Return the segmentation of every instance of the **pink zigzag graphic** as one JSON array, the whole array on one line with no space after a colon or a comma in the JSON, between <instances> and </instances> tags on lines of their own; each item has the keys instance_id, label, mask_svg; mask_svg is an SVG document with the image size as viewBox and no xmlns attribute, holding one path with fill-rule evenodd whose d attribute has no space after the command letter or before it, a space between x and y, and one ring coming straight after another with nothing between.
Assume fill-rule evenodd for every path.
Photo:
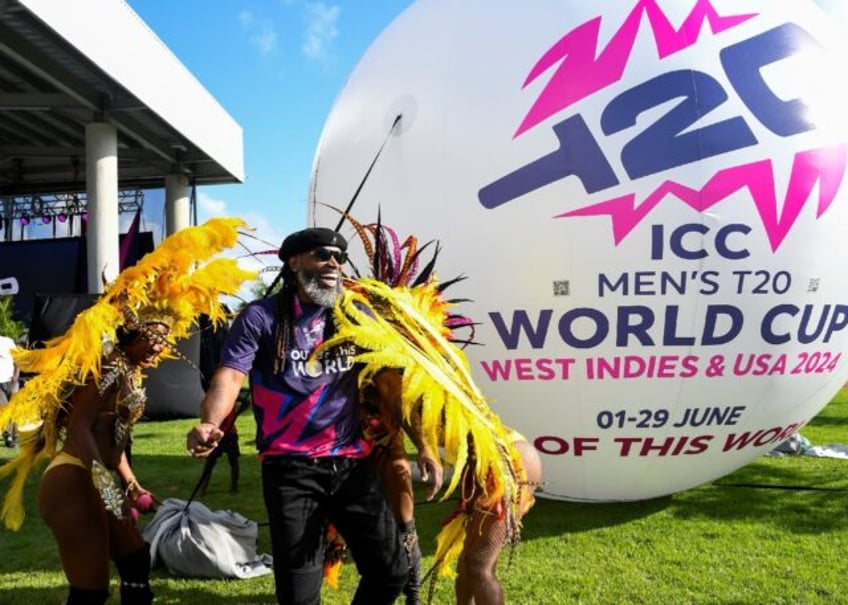
<instances>
[{"instance_id":1,"label":"pink zigzag graphic","mask_svg":"<svg viewBox=\"0 0 848 605\"><path fill-rule=\"evenodd\" d=\"M848 146L844 144L828 148L800 152L795 155L782 213L778 216L772 160L763 160L718 171L699 191L673 181L665 181L636 207L636 194L630 194L557 215L553 218L607 215L611 217L615 245L619 244L667 195L672 195L699 212L704 211L741 189L748 188L764 227L773 252L776 251L794 224L817 183L819 190L816 218L820 218L833 202L844 178Z\"/></svg>"},{"instance_id":2,"label":"pink zigzag graphic","mask_svg":"<svg viewBox=\"0 0 848 605\"><path fill-rule=\"evenodd\" d=\"M264 421L263 432L268 434L282 430L287 435L286 442L291 443L296 443L298 447L307 448L314 442L319 442L323 441L334 442L336 435L336 427L329 427L327 431L308 439L302 439L304 430L317 401L322 395L324 388L319 388L300 404L304 413L289 414L289 420L285 425L280 424L275 412L282 404L285 395L257 384L254 388L254 396L257 400L257 405L267 410Z\"/></svg>"},{"instance_id":3,"label":"pink zigzag graphic","mask_svg":"<svg viewBox=\"0 0 848 605\"><path fill-rule=\"evenodd\" d=\"M639 0L622 25L596 59L601 17L595 18L575 28L553 45L534 65L521 87L524 88L559 61L562 61L514 134L515 138L545 119L578 101L620 80L628 62L644 13L647 17L655 38L659 59L664 58L696 43L704 22L708 23L713 34L718 34L756 16L756 13L727 16L720 16L709 0L698 0L679 29L675 30L655 0Z\"/></svg>"}]
</instances>

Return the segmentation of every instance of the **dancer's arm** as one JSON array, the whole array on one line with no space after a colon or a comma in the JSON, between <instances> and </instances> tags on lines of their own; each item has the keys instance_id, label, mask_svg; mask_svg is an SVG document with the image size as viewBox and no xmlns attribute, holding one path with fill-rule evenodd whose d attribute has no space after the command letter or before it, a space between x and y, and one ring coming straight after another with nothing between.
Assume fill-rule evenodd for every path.
<instances>
[{"instance_id":1,"label":"dancer's arm","mask_svg":"<svg viewBox=\"0 0 848 605\"><path fill-rule=\"evenodd\" d=\"M98 415L104 406L105 396L114 395L114 389L110 388L103 397L99 394L97 386L94 381L90 379L83 385L76 388L71 395L69 409L66 424L67 436L64 446L65 451L81 460L89 469L94 461L104 464L103 456L98 447L98 443L93 430Z\"/></svg>"},{"instance_id":2,"label":"dancer's arm","mask_svg":"<svg viewBox=\"0 0 848 605\"><path fill-rule=\"evenodd\" d=\"M401 413L402 383L402 373L392 370L384 370L375 377L374 382L384 423L393 428L402 428L409 436L417 451L417 462L422 480L430 485L426 498L430 501L442 487L443 479L443 469L440 463L437 453L425 444L418 429L421 424L413 419L410 423L404 420Z\"/></svg>"}]
</instances>

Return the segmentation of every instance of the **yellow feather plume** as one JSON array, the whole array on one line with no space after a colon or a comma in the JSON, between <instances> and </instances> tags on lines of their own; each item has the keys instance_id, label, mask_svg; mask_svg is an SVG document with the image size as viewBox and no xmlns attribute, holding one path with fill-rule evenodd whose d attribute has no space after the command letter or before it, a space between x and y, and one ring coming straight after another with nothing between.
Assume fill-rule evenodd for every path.
<instances>
[{"instance_id":1,"label":"yellow feather plume","mask_svg":"<svg viewBox=\"0 0 848 605\"><path fill-rule=\"evenodd\" d=\"M438 575L444 576L452 579L457 575L447 562L457 559L463 550L466 532L468 531L468 526L469 516L461 511L448 521L436 538L437 546L437 552L445 553L441 559L437 558L437 562L434 569Z\"/></svg>"},{"instance_id":2,"label":"yellow feather plume","mask_svg":"<svg viewBox=\"0 0 848 605\"><path fill-rule=\"evenodd\" d=\"M473 380L468 360L463 351L449 341L450 332L446 329L448 304L442 299L435 279L414 287L393 287L368 277L349 282L334 311L337 333L321 347L328 348L344 343L353 343L363 351L354 358L363 366L359 379L361 388L367 386L379 372L387 368L402 370L403 376L400 415L408 422L416 422L423 442L433 453L441 451L442 463L453 466L455 471L441 498L447 499L458 487L466 464L473 459L474 463L468 470L474 474L478 489L476 505L484 507L501 504L512 536L517 536L519 525L517 510L519 480L522 472L517 462L521 459L512 442L509 430L504 427ZM454 523L445 527L438 538L437 564L442 571L461 553L463 541L452 534L465 528Z\"/></svg>"}]
</instances>

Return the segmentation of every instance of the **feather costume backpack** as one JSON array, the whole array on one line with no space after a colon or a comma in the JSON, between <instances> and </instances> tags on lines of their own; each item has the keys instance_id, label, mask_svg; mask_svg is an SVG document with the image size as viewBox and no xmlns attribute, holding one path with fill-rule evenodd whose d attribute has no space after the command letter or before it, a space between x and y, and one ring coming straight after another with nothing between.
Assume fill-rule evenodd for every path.
<instances>
[{"instance_id":1,"label":"feather costume backpack","mask_svg":"<svg viewBox=\"0 0 848 605\"><path fill-rule=\"evenodd\" d=\"M462 300L444 299L443 290L463 277L439 284L433 273L439 250L437 243L431 260L419 271L422 253L432 242L419 248L417 239L412 236L401 242L394 231L380 223L364 225L344 214L357 231L370 262L372 277L363 277L354 266L355 277L346 281L346 288L333 310L337 333L322 348L351 343L363 350L354 359L364 367L359 376L361 390L367 387L383 369L392 368L402 371L402 392L400 408L394 412L407 423L415 423L423 443L433 452L441 452L441 461L455 470L440 500L451 497L467 473L473 473L478 491L474 494L459 493L461 509L474 498L477 504L497 508L506 524L508 542L517 542L520 536L520 516L518 512L519 483L525 479L521 458L512 441L512 433L489 407L486 398L474 382L466 354L456 345L472 343L474 323L468 318L452 313L451 308ZM439 575L454 576L452 565L458 558L464 546L468 515L459 514L448 520L437 538L435 570ZM471 336L463 340L456 340L455 331L461 328L471 329Z\"/></svg>"}]
</instances>

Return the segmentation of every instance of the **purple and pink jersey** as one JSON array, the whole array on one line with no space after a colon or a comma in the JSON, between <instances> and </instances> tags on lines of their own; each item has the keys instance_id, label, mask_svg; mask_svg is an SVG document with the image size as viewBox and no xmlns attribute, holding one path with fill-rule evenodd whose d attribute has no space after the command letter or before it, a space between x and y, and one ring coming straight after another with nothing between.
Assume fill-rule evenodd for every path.
<instances>
[{"instance_id":1,"label":"purple and pink jersey","mask_svg":"<svg viewBox=\"0 0 848 605\"><path fill-rule=\"evenodd\" d=\"M359 422L357 371L352 361L356 351L353 345L345 345L325 352L315 360L310 360L310 355L323 340L325 323L330 310L322 307L305 304L296 299L294 306L294 337L290 342L283 374L274 374L273 368L276 349L278 295L250 303L239 315L230 328L219 364L250 375L254 414L257 426L256 444L262 460L268 456L288 455L312 457L334 456L363 457L370 453L372 444L362 437Z\"/></svg>"}]
</instances>

